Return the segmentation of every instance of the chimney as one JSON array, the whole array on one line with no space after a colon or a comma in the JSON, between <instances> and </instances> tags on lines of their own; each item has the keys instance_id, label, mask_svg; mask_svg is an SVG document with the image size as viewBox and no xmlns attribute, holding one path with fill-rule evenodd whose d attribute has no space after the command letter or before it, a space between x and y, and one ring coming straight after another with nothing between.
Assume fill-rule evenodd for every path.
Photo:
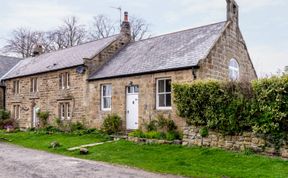
<instances>
[{"instance_id":1,"label":"chimney","mask_svg":"<svg viewBox=\"0 0 288 178\"><path fill-rule=\"evenodd\" d=\"M131 28L130 23L128 17L128 12L124 12L124 20L121 25L121 34L129 36L131 36Z\"/></svg>"},{"instance_id":2,"label":"chimney","mask_svg":"<svg viewBox=\"0 0 288 178\"><path fill-rule=\"evenodd\" d=\"M44 50L43 46L39 44L37 44L33 46L32 53L32 57L35 57L42 54Z\"/></svg>"},{"instance_id":3,"label":"chimney","mask_svg":"<svg viewBox=\"0 0 288 178\"><path fill-rule=\"evenodd\" d=\"M238 25L239 19L239 7L235 0L226 0L227 4L227 20L230 21L236 22Z\"/></svg>"}]
</instances>

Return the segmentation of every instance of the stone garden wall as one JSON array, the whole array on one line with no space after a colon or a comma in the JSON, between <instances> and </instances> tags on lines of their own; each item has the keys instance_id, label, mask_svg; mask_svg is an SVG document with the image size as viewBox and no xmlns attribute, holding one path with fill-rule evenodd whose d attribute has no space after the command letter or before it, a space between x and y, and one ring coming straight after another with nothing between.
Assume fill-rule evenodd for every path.
<instances>
[{"instance_id":1,"label":"stone garden wall","mask_svg":"<svg viewBox=\"0 0 288 178\"><path fill-rule=\"evenodd\" d=\"M186 127L183 132L183 140L182 145L194 146L202 146L220 148L228 150L243 151L246 149L250 149L258 153L269 155L274 156L272 155L277 155L277 153L274 147L269 145L265 140L259 137L252 133L246 132L241 135L231 136L224 136L221 134L214 131L209 130L209 133L207 137L202 137L199 132L200 128L193 126L189 126L191 127ZM288 158L288 145L283 145L279 152L280 156L284 158Z\"/></svg>"}]
</instances>

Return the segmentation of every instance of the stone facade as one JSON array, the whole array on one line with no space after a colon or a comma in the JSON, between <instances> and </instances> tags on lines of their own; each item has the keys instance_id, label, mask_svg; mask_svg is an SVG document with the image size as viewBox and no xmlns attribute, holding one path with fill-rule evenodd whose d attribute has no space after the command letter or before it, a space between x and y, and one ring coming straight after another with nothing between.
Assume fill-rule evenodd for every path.
<instances>
[{"instance_id":1,"label":"stone facade","mask_svg":"<svg viewBox=\"0 0 288 178\"><path fill-rule=\"evenodd\" d=\"M70 69L68 69L35 75L28 77L17 78L10 80L6 80L6 106L7 110L11 111L13 117L13 107L16 105L20 105L20 117L18 121L20 128L27 128L32 126L32 120L33 108L36 107L43 111L49 111L51 115L50 116L50 121L57 117L59 118L59 104L62 102L69 102L72 109L72 117L71 119L75 121L84 119L86 115L85 114L85 108L86 104L84 99L85 97L86 83L86 76L82 74L78 74L75 67ZM70 76L70 85L68 89L63 89L59 87L59 75L68 72ZM38 90L37 92L31 92L31 78L37 78ZM17 81L15 80L19 80L19 94L13 94L13 81Z\"/></svg>"},{"instance_id":2,"label":"stone facade","mask_svg":"<svg viewBox=\"0 0 288 178\"><path fill-rule=\"evenodd\" d=\"M257 79L257 76L250 58L247 48L240 31L237 23L232 21L231 20L226 29L218 40L206 59L202 60L199 64L200 68L197 74L199 79L206 79L229 80L229 70L228 66L231 59L236 59L239 64L239 68L240 80L244 80L249 81Z\"/></svg>"},{"instance_id":3,"label":"stone facade","mask_svg":"<svg viewBox=\"0 0 288 178\"><path fill-rule=\"evenodd\" d=\"M139 115L138 122L141 127L145 123L153 119L155 119L158 114L162 114L166 117L169 117L174 120L180 130L186 125L185 121L176 114L176 110L175 106L172 100L172 109L168 110L156 110L156 83L157 79L165 78L169 78L174 82L192 82L193 78L192 69L188 70L173 71L167 72L150 74L127 77L116 78L112 79L102 80L93 81L89 82L88 93L90 93L88 102L89 106L87 109L88 117L90 120L90 125L96 127L100 127L104 119L108 114L115 113L121 117L123 121L123 128L126 128L126 90L130 83L132 83L139 86ZM112 104L111 111L101 111L101 84L112 84Z\"/></svg>"},{"instance_id":4,"label":"stone facade","mask_svg":"<svg viewBox=\"0 0 288 178\"><path fill-rule=\"evenodd\" d=\"M3 109L4 107L4 89L1 85L0 87L0 109Z\"/></svg>"},{"instance_id":5,"label":"stone facade","mask_svg":"<svg viewBox=\"0 0 288 178\"><path fill-rule=\"evenodd\" d=\"M231 135L224 136L221 134L211 130L209 131L209 135L205 137L202 137L199 132L200 128L195 126L189 126L191 127L186 127L183 132L183 145L194 146L204 146L209 147L222 148L228 150L243 151L246 149L250 149L256 152L265 154L270 155L276 155L276 151L274 147L269 147L265 140L262 138L252 133L247 132L240 135L231 136ZM284 145L280 150L280 155L284 158L288 158L288 145Z\"/></svg>"}]
</instances>

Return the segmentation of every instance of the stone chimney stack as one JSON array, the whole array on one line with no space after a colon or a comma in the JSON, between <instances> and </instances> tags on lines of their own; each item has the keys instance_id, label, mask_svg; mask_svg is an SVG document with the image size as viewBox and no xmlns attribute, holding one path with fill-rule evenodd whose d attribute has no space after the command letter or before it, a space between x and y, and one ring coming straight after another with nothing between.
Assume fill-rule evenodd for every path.
<instances>
[{"instance_id":1,"label":"stone chimney stack","mask_svg":"<svg viewBox=\"0 0 288 178\"><path fill-rule=\"evenodd\" d=\"M121 25L121 34L129 36L131 36L131 28L130 23L128 17L128 12L124 12L124 20Z\"/></svg>"},{"instance_id":2,"label":"stone chimney stack","mask_svg":"<svg viewBox=\"0 0 288 178\"><path fill-rule=\"evenodd\" d=\"M32 55L34 57L35 57L42 54L44 51L44 49L42 45L38 44L37 44L33 46Z\"/></svg>"},{"instance_id":3,"label":"stone chimney stack","mask_svg":"<svg viewBox=\"0 0 288 178\"><path fill-rule=\"evenodd\" d=\"M230 21L236 22L238 25L239 19L239 7L235 0L226 0L227 4L227 20Z\"/></svg>"}]
</instances>

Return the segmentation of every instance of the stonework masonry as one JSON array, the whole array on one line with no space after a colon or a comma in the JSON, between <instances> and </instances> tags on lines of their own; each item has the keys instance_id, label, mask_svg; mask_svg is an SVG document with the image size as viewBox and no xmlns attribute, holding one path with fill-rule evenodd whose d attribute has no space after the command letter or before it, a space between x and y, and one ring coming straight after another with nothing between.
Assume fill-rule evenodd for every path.
<instances>
[{"instance_id":1,"label":"stonework masonry","mask_svg":"<svg viewBox=\"0 0 288 178\"><path fill-rule=\"evenodd\" d=\"M33 107L37 107L41 109L41 111L49 111L51 115L50 116L50 122L52 122L54 118L59 117L59 103L64 102L69 102L72 109L72 120L77 121L85 118L85 100L86 76L82 74L78 74L75 67L70 69L68 69L35 75L28 77L16 78L12 80L7 80L6 83L6 108L13 113L13 105L20 105L20 117L18 121L20 128L28 128L32 126L32 119ZM68 72L70 76L70 85L68 89L59 89L59 74ZM32 76L33 78L37 77L38 88L38 92L30 93L31 81ZM13 80L19 80L20 84L19 94L13 94Z\"/></svg>"},{"instance_id":2,"label":"stonework masonry","mask_svg":"<svg viewBox=\"0 0 288 178\"><path fill-rule=\"evenodd\" d=\"M200 128L200 127L193 126L189 126L189 127L184 128L183 135L183 145L194 146L202 146L220 148L228 150L243 151L247 149L250 149L256 152L265 154L270 155L272 156L276 154L276 151L274 147L269 144L262 138L252 133L248 132L246 132L240 135L231 136L231 135L224 136L221 134L211 130L209 130L209 135L206 137L202 137L199 132ZM288 145L283 145L280 149L280 156L284 158L288 158Z\"/></svg>"},{"instance_id":3,"label":"stonework masonry","mask_svg":"<svg viewBox=\"0 0 288 178\"><path fill-rule=\"evenodd\" d=\"M0 85L0 109L3 109L4 107L4 90Z\"/></svg>"},{"instance_id":4,"label":"stonework masonry","mask_svg":"<svg viewBox=\"0 0 288 178\"><path fill-rule=\"evenodd\" d=\"M206 79L229 80L229 67L228 69L229 62L232 58L236 59L239 64L240 76L240 80L250 81L258 78L257 76L252 63L247 49L239 28L237 23L231 21L226 29L209 54L206 59L202 60L199 64L200 68L197 74L199 79Z\"/></svg>"},{"instance_id":5,"label":"stonework masonry","mask_svg":"<svg viewBox=\"0 0 288 178\"><path fill-rule=\"evenodd\" d=\"M157 79L166 78L171 78L172 83L175 82L192 82L193 78L192 69L188 69L186 70L174 71L159 73L141 75L128 77L124 77L104 80L98 80L89 82L89 87L88 91L90 95L88 103L89 103L89 107L87 108L88 118L90 118L90 125L100 128L105 116L109 114L116 113L122 118L123 122L123 128L126 129L126 89L131 82L135 85L139 85L139 116L138 121L139 125L143 127L143 124L148 122L153 119L155 119L158 114L162 114L166 117L169 117L174 120L180 130L186 125L183 119L177 116L175 106L172 101L172 110L156 110L156 83ZM101 84L112 84L112 106L111 111L101 111Z\"/></svg>"}]
</instances>

